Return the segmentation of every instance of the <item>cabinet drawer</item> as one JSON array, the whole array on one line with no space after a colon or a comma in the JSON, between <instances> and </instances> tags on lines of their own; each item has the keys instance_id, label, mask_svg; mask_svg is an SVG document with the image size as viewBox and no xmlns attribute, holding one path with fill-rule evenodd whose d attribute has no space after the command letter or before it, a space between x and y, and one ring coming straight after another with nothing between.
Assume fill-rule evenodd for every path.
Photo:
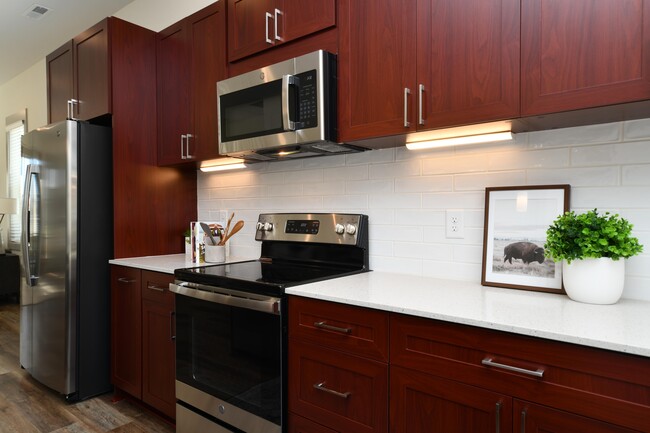
<instances>
[{"instance_id":1,"label":"cabinet drawer","mask_svg":"<svg viewBox=\"0 0 650 433\"><path fill-rule=\"evenodd\" d=\"M143 299L148 299L154 301L161 302L166 304L173 303L173 293L169 291L169 283L174 282L174 276L171 274L167 274L158 272L146 271L142 271L142 295Z\"/></svg>"},{"instance_id":2,"label":"cabinet drawer","mask_svg":"<svg viewBox=\"0 0 650 433\"><path fill-rule=\"evenodd\" d=\"M642 357L475 327L394 314L390 318L391 364L421 371L489 389L519 398L643 431L650 431L650 365L650 360Z\"/></svg>"},{"instance_id":3,"label":"cabinet drawer","mask_svg":"<svg viewBox=\"0 0 650 433\"><path fill-rule=\"evenodd\" d=\"M289 410L304 416L337 431L362 433L387 432L388 388L388 368L387 364L337 352L292 339L290 343L289 356Z\"/></svg>"},{"instance_id":4,"label":"cabinet drawer","mask_svg":"<svg viewBox=\"0 0 650 433\"><path fill-rule=\"evenodd\" d=\"M313 422L307 419L292 413L290 413L289 416L288 433L338 433L333 430Z\"/></svg>"},{"instance_id":5,"label":"cabinet drawer","mask_svg":"<svg viewBox=\"0 0 650 433\"><path fill-rule=\"evenodd\" d=\"M289 336L353 354L383 361L388 360L388 313L376 310L299 297L290 297L289 304Z\"/></svg>"}]
</instances>

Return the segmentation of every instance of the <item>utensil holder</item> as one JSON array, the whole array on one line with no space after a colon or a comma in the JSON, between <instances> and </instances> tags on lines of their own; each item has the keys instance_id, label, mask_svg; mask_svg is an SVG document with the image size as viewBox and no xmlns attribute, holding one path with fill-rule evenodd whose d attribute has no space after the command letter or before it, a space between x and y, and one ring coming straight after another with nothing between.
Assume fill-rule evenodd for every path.
<instances>
[{"instance_id":1,"label":"utensil holder","mask_svg":"<svg viewBox=\"0 0 650 433\"><path fill-rule=\"evenodd\" d=\"M213 245L205 244L205 262L214 263L221 263L225 262L226 255L225 246L219 245Z\"/></svg>"}]
</instances>

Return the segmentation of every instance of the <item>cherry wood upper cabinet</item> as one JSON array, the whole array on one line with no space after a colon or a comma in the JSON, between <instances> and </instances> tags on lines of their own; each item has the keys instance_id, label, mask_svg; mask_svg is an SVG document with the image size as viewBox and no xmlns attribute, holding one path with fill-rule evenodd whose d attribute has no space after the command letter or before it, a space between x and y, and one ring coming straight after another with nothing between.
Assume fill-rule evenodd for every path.
<instances>
[{"instance_id":1,"label":"cherry wood upper cabinet","mask_svg":"<svg viewBox=\"0 0 650 433\"><path fill-rule=\"evenodd\" d=\"M522 0L522 115L532 115L608 105L641 100L650 98L650 0Z\"/></svg>"},{"instance_id":2,"label":"cherry wood upper cabinet","mask_svg":"<svg viewBox=\"0 0 650 433\"><path fill-rule=\"evenodd\" d=\"M519 0L418 0L417 76L418 106L416 119L418 129L425 129L513 118L519 116L520 16Z\"/></svg>"},{"instance_id":3,"label":"cherry wood upper cabinet","mask_svg":"<svg viewBox=\"0 0 650 433\"><path fill-rule=\"evenodd\" d=\"M228 60L232 62L283 43L288 42L336 25L336 9L335 0L228 0Z\"/></svg>"},{"instance_id":4,"label":"cherry wood upper cabinet","mask_svg":"<svg viewBox=\"0 0 650 433\"><path fill-rule=\"evenodd\" d=\"M48 124L64 120L69 116L69 103L73 98L73 51L72 40L68 42L53 52L46 56L47 96Z\"/></svg>"},{"instance_id":5,"label":"cherry wood upper cabinet","mask_svg":"<svg viewBox=\"0 0 650 433\"><path fill-rule=\"evenodd\" d=\"M111 113L111 66L109 52L109 19L107 18L79 35L73 39L74 61L74 90L76 102L73 106L73 117L77 119L88 120L104 114Z\"/></svg>"},{"instance_id":6,"label":"cherry wood upper cabinet","mask_svg":"<svg viewBox=\"0 0 650 433\"><path fill-rule=\"evenodd\" d=\"M218 157L216 82L226 78L226 26L223 2L217 2L176 23L160 32L157 39L157 92L159 140L158 151L158 165L168 165L199 161Z\"/></svg>"},{"instance_id":7,"label":"cherry wood upper cabinet","mask_svg":"<svg viewBox=\"0 0 650 433\"><path fill-rule=\"evenodd\" d=\"M347 141L398 134L415 130L415 124L411 119L416 106L415 100L416 66L416 31L417 13L415 0L340 0L339 5L339 92L338 96L339 122L339 141Z\"/></svg>"},{"instance_id":8,"label":"cherry wood upper cabinet","mask_svg":"<svg viewBox=\"0 0 650 433\"><path fill-rule=\"evenodd\" d=\"M50 54L46 58L48 113L48 122L51 123L71 118L82 120L89 120L111 112L111 67L109 51L110 18L107 18L77 36Z\"/></svg>"},{"instance_id":9,"label":"cherry wood upper cabinet","mask_svg":"<svg viewBox=\"0 0 650 433\"><path fill-rule=\"evenodd\" d=\"M339 97L339 141L350 141L429 129L517 117L519 113L519 0L406 0L361 1L342 0L340 4Z\"/></svg>"}]
</instances>

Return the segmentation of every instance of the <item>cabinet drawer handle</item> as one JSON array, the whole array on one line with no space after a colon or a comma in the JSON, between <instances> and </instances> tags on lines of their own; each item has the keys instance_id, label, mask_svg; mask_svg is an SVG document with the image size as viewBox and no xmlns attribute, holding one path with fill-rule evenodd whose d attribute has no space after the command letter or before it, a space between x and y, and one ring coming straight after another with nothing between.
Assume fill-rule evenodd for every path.
<instances>
[{"instance_id":1,"label":"cabinet drawer handle","mask_svg":"<svg viewBox=\"0 0 650 433\"><path fill-rule=\"evenodd\" d=\"M521 421L520 419L521 426L520 433L525 433L526 431L526 409L523 409L521 413Z\"/></svg>"},{"instance_id":2,"label":"cabinet drawer handle","mask_svg":"<svg viewBox=\"0 0 650 433\"><path fill-rule=\"evenodd\" d=\"M324 321L319 321L321 322L314 322L314 327L332 331L346 334L350 334L353 330L350 328L345 328L329 325Z\"/></svg>"},{"instance_id":3,"label":"cabinet drawer handle","mask_svg":"<svg viewBox=\"0 0 650 433\"><path fill-rule=\"evenodd\" d=\"M500 418L501 404L502 403L498 402L496 404L496 433L500 433Z\"/></svg>"},{"instance_id":4,"label":"cabinet drawer handle","mask_svg":"<svg viewBox=\"0 0 650 433\"><path fill-rule=\"evenodd\" d=\"M121 283L128 284L134 283L137 281L134 279L129 279L125 277L121 277L116 280Z\"/></svg>"},{"instance_id":5,"label":"cabinet drawer handle","mask_svg":"<svg viewBox=\"0 0 650 433\"><path fill-rule=\"evenodd\" d=\"M409 126L410 128L410 123L408 119L408 97L410 93L410 89L408 88L404 88L404 127L408 128Z\"/></svg>"},{"instance_id":6,"label":"cabinet drawer handle","mask_svg":"<svg viewBox=\"0 0 650 433\"><path fill-rule=\"evenodd\" d=\"M325 382L319 382L321 383L314 384L313 387L314 388L320 391L322 391L341 398L346 399L352 394L350 392L346 392L342 393L325 387Z\"/></svg>"},{"instance_id":7,"label":"cabinet drawer handle","mask_svg":"<svg viewBox=\"0 0 650 433\"><path fill-rule=\"evenodd\" d=\"M506 370L521 373L540 378L542 378L544 374L544 369L540 368L535 371L521 368L508 365L500 363L494 362L492 358L486 358L482 360L482 364L489 367L492 367Z\"/></svg>"},{"instance_id":8,"label":"cabinet drawer handle","mask_svg":"<svg viewBox=\"0 0 650 433\"><path fill-rule=\"evenodd\" d=\"M163 292L167 289L165 287L161 287L154 284L148 284L147 287L149 289L161 292Z\"/></svg>"}]
</instances>

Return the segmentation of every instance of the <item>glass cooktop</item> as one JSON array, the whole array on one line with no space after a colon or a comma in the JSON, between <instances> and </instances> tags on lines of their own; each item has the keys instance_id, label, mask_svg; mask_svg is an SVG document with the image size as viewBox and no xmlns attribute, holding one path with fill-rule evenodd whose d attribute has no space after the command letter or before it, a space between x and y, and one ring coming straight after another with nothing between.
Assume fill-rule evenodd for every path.
<instances>
[{"instance_id":1,"label":"glass cooktop","mask_svg":"<svg viewBox=\"0 0 650 433\"><path fill-rule=\"evenodd\" d=\"M223 264L176 270L175 275L177 279L185 281L234 289L246 290L261 293L277 295L282 293L285 287L339 277L365 271L361 268L347 268L339 266L328 266L289 261L281 261L254 260L250 261Z\"/></svg>"}]
</instances>

